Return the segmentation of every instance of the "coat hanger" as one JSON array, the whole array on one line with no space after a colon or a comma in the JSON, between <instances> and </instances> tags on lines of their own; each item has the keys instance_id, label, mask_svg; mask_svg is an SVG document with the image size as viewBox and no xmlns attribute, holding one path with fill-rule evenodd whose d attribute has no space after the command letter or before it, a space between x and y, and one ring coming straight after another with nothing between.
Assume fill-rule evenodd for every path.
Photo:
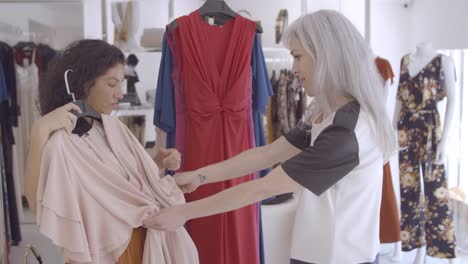
<instances>
[{"instance_id":1,"label":"coat hanger","mask_svg":"<svg viewBox=\"0 0 468 264\"><path fill-rule=\"evenodd\" d=\"M85 117L89 117L95 120L102 121L102 115L96 111L90 106L82 99L76 100L75 94L70 91L68 79L68 73L74 71L70 69L67 69L64 74L64 77L67 93L72 96L73 103L82 109L82 113L79 113L73 110L71 112L77 116L77 123L75 127L72 132L73 134L77 134L81 136L87 132L92 128L92 124L91 124L84 119Z\"/></svg>"},{"instance_id":2,"label":"coat hanger","mask_svg":"<svg viewBox=\"0 0 468 264\"><path fill-rule=\"evenodd\" d=\"M238 14L231 9L226 3L225 1L221 0L206 0L204 4L198 9L199 12L202 17L215 17L215 24L222 25L229 20L235 18ZM168 25L169 31L173 31L178 25L177 23L177 19L176 19ZM263 33L263 29L258 22L256 25L256 33Z\"/></svg>"}]
</instances>

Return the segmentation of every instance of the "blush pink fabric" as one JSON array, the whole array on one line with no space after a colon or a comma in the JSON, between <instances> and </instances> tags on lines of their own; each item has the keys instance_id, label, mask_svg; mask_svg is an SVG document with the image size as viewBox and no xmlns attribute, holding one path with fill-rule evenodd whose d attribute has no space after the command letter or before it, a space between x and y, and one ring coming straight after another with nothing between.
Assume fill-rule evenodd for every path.
<instances>
[{"instance_id":1,"label":"blush pink fabric","mask_svg":"<svg viewBox=\"0 0 468 264\"><path fill-rule=\"evenodd\" d=\"M126 248L130 240L133 229L141 227L145 219L158 212L160 208L185 203L183 194L170 176L159 179L157 166L126 126L114 117L102 115L103 124L95 122L88 136L69 135L63 130L54 133L44 149L37 195L37 219L41 233L53 240L54 244L63 249L64 257L67 263L94 263L105 264L115 263ZM199 263L196 247L184 227L174 232L164 232L148 229L145 244L143 259L143 264L190 264Z\"/></svg>"}]
</instances>

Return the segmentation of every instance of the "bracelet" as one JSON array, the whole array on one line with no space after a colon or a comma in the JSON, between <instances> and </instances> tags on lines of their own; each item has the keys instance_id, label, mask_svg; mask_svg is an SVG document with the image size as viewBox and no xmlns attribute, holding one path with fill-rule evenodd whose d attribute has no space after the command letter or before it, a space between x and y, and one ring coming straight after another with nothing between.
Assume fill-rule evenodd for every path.
<instances>
[{"instance_id":1,"label":"bracelet","mask_svg":"<svg viewBox=\"0 0 468 264\"><path fill-rule=\"evenodd\" d=\"M207 176L206 176L202 174L198 174L197 177L198 175L201 184L202 184L207 181Z\"/></svg>"}]
</instances>

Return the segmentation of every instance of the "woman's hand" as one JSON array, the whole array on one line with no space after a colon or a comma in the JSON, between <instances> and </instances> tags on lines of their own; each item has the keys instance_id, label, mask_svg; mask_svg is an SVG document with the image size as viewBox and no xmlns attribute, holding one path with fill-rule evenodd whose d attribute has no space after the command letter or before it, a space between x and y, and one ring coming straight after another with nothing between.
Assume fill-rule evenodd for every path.
<instances>
[{"instance_id":1,"label":"woman's hand","mask_svg":"<svg viewBox=\"0 0 468 264\"><path fill-rule=\"evenodd\" d=\"M175 149L171 149L159 148L154 158L154 160L160 169L176 170L180 168L181 160L181 154Z\"/></svg>"},{"instance_id":2,"label":"woman's hand","mask_svg":"<svg viewBox=\"0 0 468 264\"><path fill-rule=\"evenodd\" d=\"M175 231L183 226L188 219L188 218L184 213L184 209L183 205L171 206L173 207L162 208L158 214L148 219L144 220L143 225L148 228L163 231Z\"/></svg>"},{"instance_id":3,"label":"woman's hand","mask_svg":"<svg viewBox=\"0 0 468 264\"><path fill-rule=\"evenodd\" d=\"M195 190L206 181L206 177L196 171L187 171L189 172L178 173L174 175L174 178L177 184L181 190L185 193L189 193L194 191Z\"/></svg>"},{"instance_id":4,"label":"woman's hand","mask_svg":"<svg viewBox=\"0 0 468 264\"><path fill-rule=\"evenodd\" d=\"M76 124L77 116L69 111L73 110L79 113L82 113L81 109L73 103L69 103L63 106L62 106L47 114L36 121L33 126L33 133L38 133L42 135L50 136L54 132L61 129L65 129L68 134L71 134Z\"/></svg>"}]
</instances>

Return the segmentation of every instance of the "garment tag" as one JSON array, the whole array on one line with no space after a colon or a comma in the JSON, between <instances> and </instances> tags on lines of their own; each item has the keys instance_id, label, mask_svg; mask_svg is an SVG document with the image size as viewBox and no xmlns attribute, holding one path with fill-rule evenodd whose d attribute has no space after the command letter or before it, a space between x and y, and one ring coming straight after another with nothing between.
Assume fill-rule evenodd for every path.
<instances>
[{"instance_id":1,"label":"garment tag","mask_svg":"<svg viewBox=\"0 0 468 264\"><path fill-rule=\"evenodd\" d=\"M210 25L214 25L215 24L214 21L214 17L208 17L208 24Z\"/></svg>"}]
</instances>

